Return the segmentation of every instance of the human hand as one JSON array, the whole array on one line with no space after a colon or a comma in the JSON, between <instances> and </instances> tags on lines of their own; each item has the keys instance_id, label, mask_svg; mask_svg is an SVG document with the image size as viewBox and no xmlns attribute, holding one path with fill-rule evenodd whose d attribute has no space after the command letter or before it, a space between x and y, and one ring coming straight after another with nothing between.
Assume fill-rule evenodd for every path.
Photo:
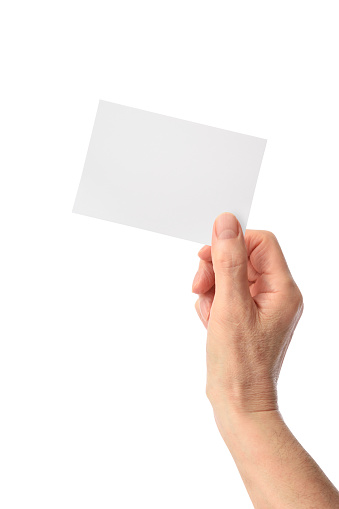
<instances>
[{"instance_id":1,"label":"human hand","mask_svg":"<svg viewBox=\"0 0 339 509\"><path fill-rule=\"evenodd\" d=\"M283 361L294 331L303 311L303 300L302 295L291 274L279 244L273 233L262 230L246 230L245 238L240 224L234 214L224 213L218 216L214 222L212 236L212 246L204 246L198 253L200 259L199 268L192 285L192 291L200 295L194 307L207 330L207 375L206 394L213 407L221 402L233 410L241 412L256 412L278 409L277 396L277 383Z\"/></svg>"}]
</instances>

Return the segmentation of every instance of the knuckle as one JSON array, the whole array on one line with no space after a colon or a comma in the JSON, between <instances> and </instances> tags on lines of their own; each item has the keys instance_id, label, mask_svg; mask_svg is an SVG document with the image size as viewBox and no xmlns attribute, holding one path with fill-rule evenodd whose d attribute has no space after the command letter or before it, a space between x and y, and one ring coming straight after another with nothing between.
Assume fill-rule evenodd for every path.
<instances>
[{"instance_id":1,"label":"knuckle","mask_svg":"<svg viewBox=\"0 0 339 509\"><path fill-rule=\"evenodd\" d=\"M230 252L226 253L216 253L213 259L213 266L214 266L222 270L234 269L241 266L245 264L247 265L247 259L238 252Z\"/></svg>"},{"instance_id":2,"label":"knuckle","mask_svg":"<svg viewBox=\"0 0 339 509\"><path fill-rule=\"evenodd\" d=\"M298 286L296 286L295 295L295 301L298 308L302 308L304 307L303 296Z\"/></svg>"},{"instance_id":3,"label":"knuckle","mask_svg":"<svg viewBox=\"0 0 339 509\"><path fill-rule=\"evenodd\" d=\"M278 242L276 235L273 232L265 230L264 229L263 234L265 239L269 242Z\"/></svg>"},{"instance_id":4,"label":"knuckle","mask_svg":"<svg viewBox=\"0 0 339 509\"><path fill-rule=\"evenodd\" d=\"M303 300L303 296L298 286L294 281L292 278L290 281L289 279L289 286L288 299L291 309L295 312L296 312L300 309L302 310L304 306Z\"/></svg>"}]
</instances>

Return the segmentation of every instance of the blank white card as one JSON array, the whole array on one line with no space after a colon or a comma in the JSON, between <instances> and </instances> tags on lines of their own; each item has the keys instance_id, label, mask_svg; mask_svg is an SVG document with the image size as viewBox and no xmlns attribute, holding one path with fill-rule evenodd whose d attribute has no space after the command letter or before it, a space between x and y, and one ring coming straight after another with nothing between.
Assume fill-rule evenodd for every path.
<instances>
[{"instance_id":1,"label":"blank white card","mask_svg":"<svg viewBox=\"0 0 339 509\"><path fill-rule=\"evenodd\" d=\"M231 212L237 216L244 233L267 140L251 136L100 100L81 179L75 201L73 212L203 244L211 244L212 230L215 218L222 212Z\"/></svg>"}]
</instances>

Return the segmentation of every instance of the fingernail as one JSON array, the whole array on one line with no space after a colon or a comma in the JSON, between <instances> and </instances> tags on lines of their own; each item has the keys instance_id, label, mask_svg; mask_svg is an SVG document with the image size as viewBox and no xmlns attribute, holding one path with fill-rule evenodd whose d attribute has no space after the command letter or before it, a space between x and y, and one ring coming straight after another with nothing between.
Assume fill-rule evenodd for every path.
<instances>
[{"instance_id":1,"label":"fingernail","mask_svg":"<svg viewBox=\"0 0 339 509\"><path fill-rule=\"evenodd\" d=\"M195 276L192 284L192 290L195 287L200 279L200 276L199 271L198 271Z\"/></svg>"},{"instance_id":2,"label":"fingernail","mask_svg":"<svg viewBox=\"0 0 339 509\"><path fill-rule=\"evenodd\" d=\"M210 306L206 298L202 297L201 296L199 300L200 310L201 314L205 321L207 321L209 317L210 307Z\"/></svg>"},{"instance_id":3,"label":"fingernail","mask_svg":"<svg viewBox=\"0 0 339 509\"><path fill-rule=\"evenodd\" d=\"M215 229L216 235L218 239L225 239L234 238L238 236L238 222L236 218L233 214L229 213L222 213L217 217L216 222Z\"/></svg>"}]
</instances>

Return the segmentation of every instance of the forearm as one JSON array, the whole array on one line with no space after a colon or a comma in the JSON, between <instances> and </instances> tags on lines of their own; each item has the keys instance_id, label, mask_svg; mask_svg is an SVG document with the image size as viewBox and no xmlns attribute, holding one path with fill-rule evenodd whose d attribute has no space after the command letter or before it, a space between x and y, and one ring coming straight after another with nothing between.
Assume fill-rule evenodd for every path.
<instances>
[{"instance_id":1,"label":"forearm","mask_svg":"<svg viewBox=\"0 0 339 509\"><path fill-rule=\"evenodd\" d=\"M276 410L245 414L236 412L232 413L221 404L213 405L215 419L221 434L235 462L255 509L307 508L328 509L339 509L339 493L330 481L312 458L296 439L284 422L280 412Z\"/></svg>"}]
</instances>

